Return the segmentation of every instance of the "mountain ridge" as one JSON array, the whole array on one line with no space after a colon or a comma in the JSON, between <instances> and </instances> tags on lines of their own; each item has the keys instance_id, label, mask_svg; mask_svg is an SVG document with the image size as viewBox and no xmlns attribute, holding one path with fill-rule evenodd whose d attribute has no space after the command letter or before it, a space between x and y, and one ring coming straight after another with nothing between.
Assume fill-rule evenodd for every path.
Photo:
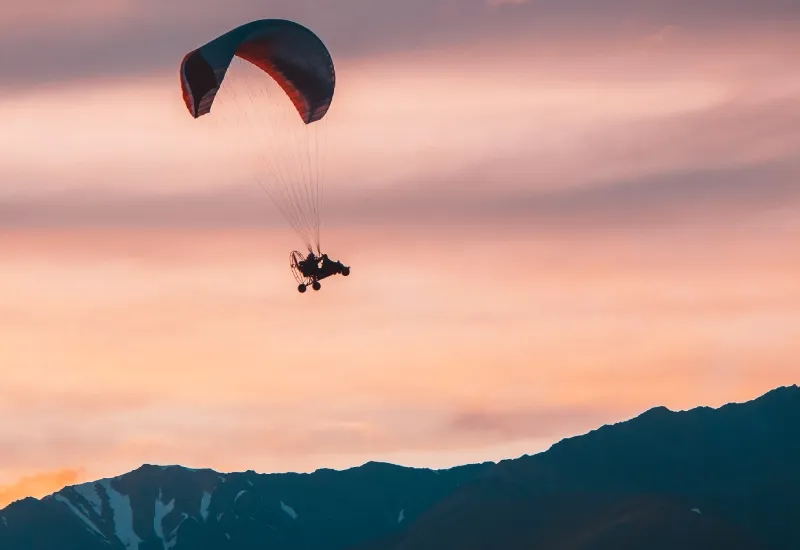
<instances>
[{"instance_id":1,"label":"mountain ridge","mask_svg":"<svg viewBox=\"0 0 800 550\"><path fill-rule=\"evenodd\" d=\"M779 387L751 401L677 411L657 406L634 418L559 441L544 452L498 463L485 477L447 496L397 537L362 547L366 550L422 550L456 540L460 549L489 548L474 541L504 540L503 549L570 548L568 534L597 531L582 548L660 548L659 541L667 548L715 548L712 541L728 541L719 548L770 548L792 550L800 549L800 534L791 527L800 513L800 505L795 497L800 490L800 398L797 385ZM608 532L591 525L605 510L591 507L591 499L606 498L606 505L624 510L618 518L607 518ZM624 504L639 498L648 503L661 515L634 518ZM568 501L573 510L588 507L587 518L551 516L549 509ZM528 526L548 516L553 523L568 522L550 533L548 523L538 523L538 531L532 533ZM697 522L683 512L700 509L704 520ZM524 510L523 518L503 526L501 518L518 516ZM490 502L494 519L486 520ZM625 526L615 531L609 528L617 523ZM682 531L683 539L670 538ZM502 538L513 532L512 539Z\"/></svg>"},{"instance_id":2,"label":"mountain ridge","mask_svg":"<svg viewBox=\"0 0 800 550\"><path fill-rule=\"evenodd\" d=\"M304 473L218 472L209 468L145 464L126 474L69 486L41 499L27 497L0 510L0 547L4 550L92 550L99 549L142 550L248 550L256 547L338 550L424 550L457 541L462 550L490 548L501 541L507 549L558 548L632 548L656 532L661 540L690 550L725 540L726 548L792 550L800 547L800 537L789 528L789 517L800 517L800 505L791 501L800 488L800 475L793 473L800 459L800 390L794 385L776 388L751 401L677 411L655 406L635 417L559 441L540 453L443 469L408 467L375 460L341 470L323 468ZM674 532L685 538L669 539Z\"/></svg>"}]
</instances>

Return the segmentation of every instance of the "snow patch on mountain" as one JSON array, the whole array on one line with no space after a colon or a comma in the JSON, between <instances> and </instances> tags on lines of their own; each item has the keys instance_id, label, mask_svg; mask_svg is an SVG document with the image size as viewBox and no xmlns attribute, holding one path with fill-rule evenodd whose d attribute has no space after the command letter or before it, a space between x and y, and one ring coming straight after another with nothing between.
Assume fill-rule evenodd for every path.
<instances>
[{"instance_id":1,"label":"snow patch on mountain","mask_svg":"<svg viewBox=\"0 0 800 550\"><path fill-rule=\"evenodd\" d=\"M137 535L134 530L133 523L133 512L129 496L121 494L111 486L110 480L103 480L98 483L104 488L108 495L109 499L109 504L112 510L115 529L114 533L118 540L124 545L127 550L139 550L139 545L142 541Z\"/></svg>"},{"instance_id":2,"label":"snow patch on mountain","mask_svg":"<svg viewBox=\"0 0 800 550\"><path fill-rule=\"evenodd\" d=\"M54 495L55 500L65 505L93 531L100 536L104 538L105 537L101 530L82 512L67 499L67 498L60 494Z\"/></svg>"},{"instance_id":3,"label":"snow patch on mountain","mask_svg":"<svg viewBox=\"0 0 800 550\"><path fill-rule=\"evenodd\" d=\"M154 516L153 525L155 533L162 542L164 550L167 550L173 546L178 541L165 538L163 530L163 519L173 511L175 503L174 497L170 502L165 504L162 499L162 490L159 488L159 495L155 502Z\"/></svg>"},{"instance_id":4,"label":"snow patch on mountain","mask_svg":"<svg viewBox=\"0 0 800 550\"><path fill-rule=\"evenodd\" d=\"M94 511L98 516L102 516L103 508L103 503L94 483L86 483L74 486L71 488L79 495L89 503Z\"/></svg>"},{"instance_id":5,"label":"snow patch on mountain","mask_svg":"<svg viewBox=\"0 0 800 550\"><path fill-rule=\"evenodd\" d=\"M205 490L201 499L200 508L200 513L203 521L206 521L208 517L210 504L211 502L212 494Z\"/></svg>"},{"instance_id":6,"label":"snow patch on mountain","mask_svg":"<svg viewBox=\"0 0 800 550\"><path fill-rule=\"evenodd\" d=\"M177 541L177 533L179 529L185 520L189 518L188 514L182 512L181 516L181 520L175 528L168 535L172 542L170 547L174 545Z\"/></svg>"},{"instance_id":7,"label":"snow patch on mountain","mask_svg":"<svg viewBox=\"0 0 800 550\"><path fill-rule=\"evenodd\" d=\"M298 515L294 509L290 506L281 501L280 504L282 510L289 515L293 519L297 519Z\"/></svg>"}]
</instances>

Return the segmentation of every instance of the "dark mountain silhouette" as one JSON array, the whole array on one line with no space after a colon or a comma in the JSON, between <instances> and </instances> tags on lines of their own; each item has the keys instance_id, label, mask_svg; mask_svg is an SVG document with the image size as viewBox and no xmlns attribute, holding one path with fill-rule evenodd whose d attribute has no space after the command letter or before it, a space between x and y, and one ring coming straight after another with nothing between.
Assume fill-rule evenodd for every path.
<instances>
[{"instance_id":1,"label":"dark mountain silhouette","mask_svg":"<svg viewBox=\"0 0 800 550\"><path fill-rule=\"evenodd\" d=\"M562 441L544 453L502 462L474 482L460 488L397 534L360 546L359 550L422 550L438 548L526 550L547 549L573 550L682 549L753 549L800 550L800 389L794 386L775 390L752 402L727 405L719 409L702 408L676 413L659 406L634 419Z\"/></svg>"},{"instance_id":2,"label":"dark mountain silhouette","mask_svg":"<svg viewBox=\"0 0 800 550\"><path fill-rule=\"evenodd\" d=\"M685 502L652 496L601 495L596 493L575 493L557 496L532 497L514 485L495 480L490 483L483 479L424 516L405 532L395 533L380 540L357 546L352 550L421 549L457 548L467 550L498 548L505 550L518 549L578 550L677 549L724 549L728 550L766 548L765 544L743 527L703 514L699 509L688 508Z\"/></svg>"},{"instance_id":3,"label":"dark mountain silhouette","mask_svg":"<svg viewBox=\"0 0 800 550\"><path fill-rule=\"evenodd\" d=\"M170 466L145 466L122 476L66 488L40 500L27 498L0 511L0 550L241 550L260 549L383 550L470 549L525 550L742 549L800 550L800 414L800 388L780 388L748 403L678 412L656 407L637 418L559 442L544 453L512 460L433 471L372 462L346 471L320 470L310 474L221 473Z\"/></svg>"},{"instance_id":4,"label":"dark mountain silhouette","mask_svg":"<svg viewBox=\"0 0 800 550\"><path fill-rule=\"evenodd\" d=\"M375 462L344 471L319 470L311 474L257 474L253 472L223 474L210 470L192 470L176 466L144 466L120 477L69 487L41 500L29 498L11 505L0 512L0 550L92 550L96 549L157 550L228 550L276 548L299 549L342 549L396 530L464 483L488 469L493 464L472 465L441 471L407 468Z\"/></svg>"}]
</instances>

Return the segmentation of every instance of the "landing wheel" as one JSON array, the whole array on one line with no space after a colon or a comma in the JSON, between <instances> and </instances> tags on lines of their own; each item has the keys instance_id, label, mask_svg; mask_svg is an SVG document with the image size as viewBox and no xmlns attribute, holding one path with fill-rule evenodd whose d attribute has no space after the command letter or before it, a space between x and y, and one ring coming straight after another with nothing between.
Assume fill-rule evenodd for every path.
<instances>
[{"instance_id":1,"label":"landing wheel","mask_svg":"<svg viewBox=\"0 0 800 550\"><path fill-rule=\"evenodd\" d=\"M349 276L350 272L350 268L348 267L343 267L342 271L342 275L345 276Z\"/></svg>"},{"instance_id":2,"label":"landing wheel","mask_svg":"<svg viewBox=\"0 0 800 550\"><path fill-rule=\"evenodd\" d=\"M316 281L312 284L312 288L316 291L319 291L321 287L321 284L317 281Z\"/></svg>"},{"instance_id":3,"label":"landing wheel","mask_svg":"<svg viewBox=\"0 0 800 550\"><path fill-rule=\"evenodd\" d=\"M298 286L298 290L300 293L304 293L306 290L306 286L305 284L301 284Z\"/></svg>"}]
</instances>

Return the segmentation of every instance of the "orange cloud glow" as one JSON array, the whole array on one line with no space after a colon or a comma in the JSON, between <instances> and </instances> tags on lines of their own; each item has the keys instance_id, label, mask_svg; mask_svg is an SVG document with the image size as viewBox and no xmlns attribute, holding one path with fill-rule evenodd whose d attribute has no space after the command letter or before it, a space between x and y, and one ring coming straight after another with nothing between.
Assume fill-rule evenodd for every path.
<instances>
[{"instance_id":1,"label":"orange cloud glow","mask_svg":"<svg viewBox=\"0 0 800 550\"><path fill-rule=\"evenodd\" d=\"M66 486L78 483L82 476L82 472L75 470L71 470L66 469L56 471L39 473L24 477L9 485L0 485L0 509L17 500L27 497L39 498L52 493Z\"/></svg>"}]
</instances>

